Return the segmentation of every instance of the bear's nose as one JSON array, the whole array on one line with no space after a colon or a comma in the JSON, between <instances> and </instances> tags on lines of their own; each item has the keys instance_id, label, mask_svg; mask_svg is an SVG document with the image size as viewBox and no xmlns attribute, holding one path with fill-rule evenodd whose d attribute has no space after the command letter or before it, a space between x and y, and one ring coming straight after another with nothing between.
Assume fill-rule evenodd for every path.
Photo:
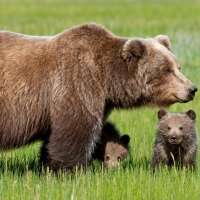
<instances>
[{"instance_id":1,"label":"bear's nose","mask_svg":"<svg viewBox=\"0 0 200 200\"><path fill-rule=\"evenodd\" d=\"M175 140L174 141L178 139L177 136L173 135L172 137L171 135L171 140Z\"/></svg>"},{"instance_id":2,"label":"bear's nose","mask_svg":"<svg viewBox=\"0 0 200 200\"><path fill-rule=\"evenodd\" d=\"M192 87L188 89L189 93L193 96L194 96L198 89L196 87L192 86Z\"/></svg>"}]
</instances>

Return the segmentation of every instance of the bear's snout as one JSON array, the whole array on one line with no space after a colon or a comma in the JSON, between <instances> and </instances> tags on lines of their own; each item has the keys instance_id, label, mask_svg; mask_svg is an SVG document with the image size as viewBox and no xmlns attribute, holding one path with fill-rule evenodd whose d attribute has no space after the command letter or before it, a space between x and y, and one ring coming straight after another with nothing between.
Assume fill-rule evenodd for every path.
<instances>
[{"instance_id":1,"label":"bear's snout","mask_svg":"<svg viewBox=\"0 0 200 200\"><path fill-rule=\"evenodd\" d=\"M171 140L177 141L176 140L179 138L175 135L172 135L174 136L171 136Z\"/></svg>"},{"instance_id":2,"label":"bear's snout","mask_svg":"<svg viewBox=\"0 0 200 200\"><path fill-rule=\"evenodd\" d=\"M196 92L197 92L198 89L194 86L190 87L188 90L189 94L193 96L194 97Z\"/></svg>"},{"instance_id":3,"label":"bear's snout","mask_svg":"<svg viewBox=\"0 0 200 200\"><path fill-rule=\"evenodd\" d=\"M168 138L169 143L176 145L176 144L180 144L182 140L182 139L181 135L174 133Z\"/></svg>"}]
</instances>

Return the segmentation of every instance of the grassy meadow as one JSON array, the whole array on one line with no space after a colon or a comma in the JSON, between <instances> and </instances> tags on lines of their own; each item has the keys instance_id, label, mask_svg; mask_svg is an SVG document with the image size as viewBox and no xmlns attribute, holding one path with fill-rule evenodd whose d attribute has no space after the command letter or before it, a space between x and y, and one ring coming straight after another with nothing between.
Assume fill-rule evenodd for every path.
<instances>
[{"instance_id":1,"label":"grassy meadow","mask_svg":"<svg viewBox=\"0 0 200 200\"><path fill-rule=\"evenodd\" d=\"M153 175L150 168L150 162L157 121L157 109L142 108L144 109L134 110L114 111L110 118L117 126L121 132L129 134L131 138L131 156L126 159L118 169L108 171L102 168L101 163L95 161L86 172L79 171L72 176L69 174L60 174L56 176L50 173L39 173L38 158L39 143L23 148L7 152L1 152L0 157L0 199L4 200L33 199L45 199L58 200L62 199L81 200L105 200L109 199L118 200L128 199L133 200L151 199L152 200L168 200L172 199L179 200L195 200L200 198L200 154L198 154L196 172L190 172L183 170L179 170L175 168L169 171L165 169L158 171ZM167 1L161 0L154 1L142 0L63 0L0 0L0 29L36 35L53 35L71 26L87 22L96 22L102 24L117 35L124 36L151 37L160 34L166 34L170 37L173 51L177 56L182 67L182 71L200 90L200 2L196 0L171 0ZM197 92L195 100L186 104L176 104L170 107L169 111L186 111L192 108L197 112L197 126L200 131L200 92Z\"/></svg>"}]
</instances>

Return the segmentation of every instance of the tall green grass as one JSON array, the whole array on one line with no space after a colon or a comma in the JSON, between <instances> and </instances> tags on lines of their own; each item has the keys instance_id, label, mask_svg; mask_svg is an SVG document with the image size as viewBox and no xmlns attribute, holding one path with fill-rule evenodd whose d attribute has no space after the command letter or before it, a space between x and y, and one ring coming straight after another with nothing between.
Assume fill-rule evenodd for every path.
<instances>
[{"instance_id":1,"label":"tall green grass","mask_svg":"<svg viewBox=\"0 0 200 200\"><path fill-rule=\"evenodd\" d=\"M199 199L200 195L200 160L198 155L197 161L198 167L196 172L189 172L185 170L178 170L175 168L171 170L163 169L153 174L150 169L150 162L156 129L157 118L156 109L143 108L138 110L132 110L116 111L111 115L110 120L114 122L122 133L126 133L130 135L131 139L131 156L126 159L118 169L108 171L102 168L101 163L95 161L86 172L79 171L73 175L67 174L61 174L57 176L50 173L39 173L38 155L40 143L35 144L24 148L7 152L1 152L0 157L0 199L53 199L123 199L140 199L165 200L174 199L178 200L193 199ZM2 29L36 35L53 35L65 29L78 24L92 21L100 23L116 34L122 36L152 37L158 34L168 34L171 40L173 51L177 56L181 64L183 73L198 87L200 86L200 9L200 5L199 1L187 1L171 0L167 1L127 0L122 1L118 0L87 0L83 1L79 0L75 1L55 0L36 0L32 1L26 0L0 0L0 29ZM200 94L197 93L195 100L186 104L176 104L170 107L169 111L186 111L191 108L197 111L197 127L200 128L200 102Z\"/></svg>"}]
</instances>

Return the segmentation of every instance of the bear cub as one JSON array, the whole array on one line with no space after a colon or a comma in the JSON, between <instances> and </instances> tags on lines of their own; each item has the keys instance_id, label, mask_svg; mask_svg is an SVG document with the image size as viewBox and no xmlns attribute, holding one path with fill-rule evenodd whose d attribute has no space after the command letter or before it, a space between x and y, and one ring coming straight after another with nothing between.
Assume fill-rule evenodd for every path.
<instances>
[{"instance_id":1,"label":"bear cub","mask_svg":"<svg viewBox=\"0 0 200 200\"><path fill-rule=\"evenodd\" d=\"M99 141L96 146L95 151L93 155L93 159L97 159L103 162L103 165L108 168L114 168L118 166L122 160L124 160L129 153L129 144L130 138L127 134L120 136L119 132L112 123L108 122L106 122L105 126L104 126L102 131L102 135Z\"/></svg>"},{"instance_id":2,"label":"bear cub","mask_svg":"<svg viewBox=\"0 0 200 200\"><path fill-rule=\"evenodd\" d=\"M196 114L194 110L190 110L185 113L169 113L164 110L160 110L158 113L158 120L159 118L158 126L158 130L154 145L153 155L152 160L152 165L153 169L160 165L165 165L169 166L176 165L181 167L185 167L191 169L195 169L195 164L197 149L197 132L195 124Z\"/></svg>"}]
</instances>

